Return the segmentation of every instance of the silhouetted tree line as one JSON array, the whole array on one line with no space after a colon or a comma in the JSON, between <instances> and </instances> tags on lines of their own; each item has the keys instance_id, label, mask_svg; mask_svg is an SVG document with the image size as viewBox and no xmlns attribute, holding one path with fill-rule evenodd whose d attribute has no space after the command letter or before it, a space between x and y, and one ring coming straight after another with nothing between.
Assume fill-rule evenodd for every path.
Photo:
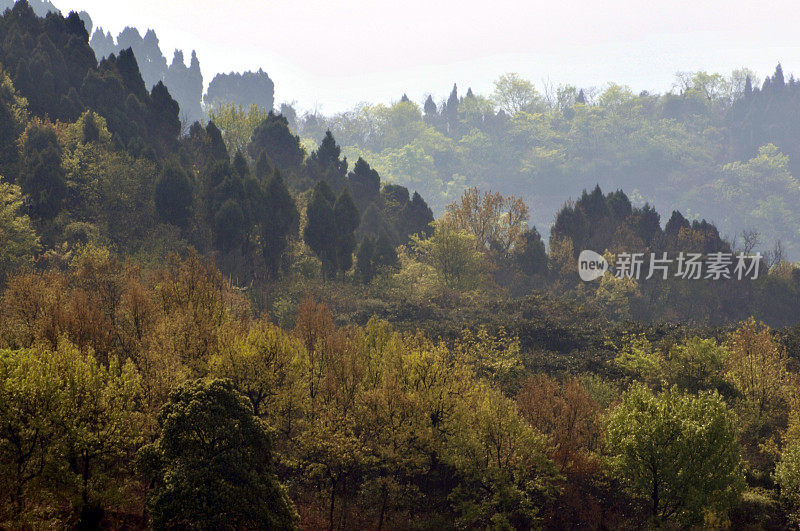
<instances>
[{"instance_id":1,"label":"silhouetted tree line","mask_svg":"<svg viewBox=\"0 0 800 531\"><path fill-rule=\"evenodd\" d=\"M110 32L104 33L102 28L98 27L91 38L90 45L99 60L127 49L131 49L136 57L142 77L147 87L151 87L160 82L164 83L180 106L182 120L188 124L203 117L201 102L204 87L200 64L195 51L192 51L190 62L186 65L183 50L175 50L172 61L169 65L160 48L158 38L154 30L148 29L143 38L136 28L127 27L120 32L115 41Z\"/></svg>"},{"instance_id":2,"label":"silhouetted tree line","mask_svg":"<svg viewBox=\"0 0 800 531\"><path fill-rule=\"evenodd\" d=\"M260 69L256 72L249 71L242 73L231 72L227 74L221 73L216 75L212 80L203 101L208 105L213 105L221 103L231 103L246 108L254 104L266 110L272 110L274 103L274 84L266 72Z\"/></svg>"}]
</instances>

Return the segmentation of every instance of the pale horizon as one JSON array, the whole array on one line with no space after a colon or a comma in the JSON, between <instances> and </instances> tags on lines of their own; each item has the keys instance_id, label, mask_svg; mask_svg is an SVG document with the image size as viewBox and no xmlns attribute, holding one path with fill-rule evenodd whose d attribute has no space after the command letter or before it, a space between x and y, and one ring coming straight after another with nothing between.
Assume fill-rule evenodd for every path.
<instances>
[{"instance_id":1,"label":"pale horizon","mask_svg":"<svg viewBox=\"0 0 800 531\"><path fill-rule=\"evenodd\" d=\"M317 110L327 114L348 110L361 103L390 103L405 95L420 103L430 92L437 102L445 99L456 82L462 95L470 86L476 93L491 94L495 78L512 71L534 82L541 91L545 83L601 89L612 82L630 86L633 91L669 92L679 71L704 71L728 74L736 68L749 67L763 79L781 61L787 76L800 66L800 35L794 30L800 15L794 2L775 2L767 11L752 3L711 1L670 3L667 8L620 0L603 5L567 2L558 5L501 0L492 4L495 20L486 19L486 4L473 1L429 3L418 1L377 3L358 0L330 3L313 0L268 2L243 1L223 5L209 0L160 2L153 0L135 2L106 2L98 0L57 0L53 3L63 12L86 10L95 25L115 36L126 26L136 27L142 34L149 28L156 30L164 56L170 61L175 48L184 50L187 60L192 50L197 51L206 87L216 73L264 69L275 82L275 103L295 102L299 112Z\"/></svg>"}]
</instances>

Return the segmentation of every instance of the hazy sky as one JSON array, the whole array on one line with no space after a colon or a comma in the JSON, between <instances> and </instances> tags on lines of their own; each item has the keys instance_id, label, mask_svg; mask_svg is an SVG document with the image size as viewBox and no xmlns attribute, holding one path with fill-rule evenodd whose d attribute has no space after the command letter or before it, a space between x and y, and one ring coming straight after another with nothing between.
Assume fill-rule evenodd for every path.
<instances>
[{"instance_id":1,"label":"hazy sky","mask_svg":"<svg viewBox=\"0 0 800 531\"><path fill-rule=\"evenodd\" d=\"M746 65L763 76L771 72L779 60L787 74L800 68L800 2L777 0L765 4L751 1L675 1L655 3L644 0L607 0L591 2L493 0L489 1L283 0L272 1L238 0L219 1L205 0L52 0L61 11L87 10L96 25L117 34L125 25L155 29L168 62L175 48L197 51L206 84L218 72L264 69L276 83L276 102L295 101L302 111L316 108L326 113L348 109L360 102L391 102L405 93L418 102L429 92L438 100L446 97L455 81L463 93L470 85L475 92L489 94L498 75L512 71L534 81L540 89L545 82L602 88L609 80L630 85L634 90L669 91L677 71L704 70L726 73Z\"/></svg>"}]
</instances>

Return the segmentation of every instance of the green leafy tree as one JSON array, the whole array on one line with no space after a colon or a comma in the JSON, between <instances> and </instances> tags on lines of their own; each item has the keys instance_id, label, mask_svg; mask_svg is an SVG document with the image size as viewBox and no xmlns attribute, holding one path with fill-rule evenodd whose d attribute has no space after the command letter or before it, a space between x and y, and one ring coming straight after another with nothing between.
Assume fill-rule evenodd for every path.
<instances>
[{"instance_id":1,"label":"green leafy tree","mask_svg":"<svg viewBox=\"0 0 800 531\"><path fill-rule=\"evenodd\" d=\"M15 89L10 77L5 70L0 69L0 171L7 176L12 174L8 171L13 169L19 158L17 139L24 129L28 120L27 101Z\"/></svg>"},{"instance_id":2,"label":"green leafy tree","mask_svg":"<svg viewBox=\"0 0 800 531\"><path fill-rule=\"evenodd\" d=\"M611 412L607 430L607 441L614 469L634 494L648 499L651 514L655 522L677 521L686 524L701 523L708 512L723 512L737 502L743 486L743 475L737 438L737 419L717 393L704 392L697 396L688 395L674 388L657 395L644 386L636 384L624 395L622 403Z\"/></svg>"},{"instance_id":3,"label":"green leafy tree","mask_svg":"<svg viewBox=\"0 0 800 531\"><path fill-rule=\"evenodd\" d=\"M83 352L63 338L54 351L40 346L26 350L3 351L0 356L0 466L4 473L2 482L8 489L14 508L12 519L35 526L38 508L55 502L71 504L79 525L93 527L99 524L105 506L125 495L128 458L140 442L142 419L136 408L141 394L141 379L132 362L121 363L114 356L105 364L100 363L91 352Z\"/></svg>"},{"instance_id":4,"label":"green leafy tree","mask_svg":"<svg viewBox=\"0 0 800 531\"><path fill-rule=\"evenodd\" d=\"M800 444L794 442L787 445L781 454L780 459L775 469L774 478L780 487L781 496L786 502L792 512L791 515L795 523L800 522Z\"/></svg>"},{"instance_id":5,"label":"green leafy tree","mask_svg":"<svg viewBox=\"0 0 800 531\"><path fill-rule=\"evenodd\" d=\"M32 264L33 254L39 249L39 239L28 216L23 214L23 198L19 186L0 181L0 279L4 278L11 272L21 267Z\"/></svg>"},{"instance_id":6,"label":"green leafy tree","mask_svg":"<svg viewBox=\"0 0 800 531\"><path fill-rule=\"evenodd\" d=\"M494 99L497 106L511 116L521 111L531 111L534 106L539 103L541 98L534 86L530 81L521 78L515 73L501 75L495 83Z\"/></svg>"},{"instance_id":7,"label":"green leafy tree","mask_svg":"<svg viewBox=\"0 0 800 531\"><path fill-rule=\"evenodd\" d=\"M468 527L519 529L529 529L540 525L540 512L557 494L556 480L558 476L556 467L546 454L545 438L524 421L513 402L496 389L480 389L476 396L469 397L454 424L446 455L462 478L449 497L459 516L459 524Z\"/></svg>"},{"instance_id":8,"label":"green leafy tree","mask_svg":"<svg viewBox=\"0 0 800 531\"><path fill-rule=\"evenodd\" d=\"M452 289L465 290L476 289L485 277L487 265L484 253L478 249L479 245L474 235L465 230L458 231L446 224L436 222L434 234L425 240L418 236L412 236L410 245L413 254L424 264L430 267L442 286Z\"/></svg>"},{"instance_id":9,"label":"green leafy tree","mask_svg":"<svg viewBox=\"0 0 800 531\"><path fill-rule=\"evenodd\" d=\"M58 397L59 456L64 460L57 464L60 470L56 492L75 491L81 524L90 527L97 525L104 512L105 505L125 494L126 483L120 477L130 463L129 458L141 443L143 420L137 409L142 393L141 378L131 360L122 363L115 357L110 358L107 365L100 363L91 352L83 352L65 340L61 340L54 356L57 377L62 383Z\"/></svg>"},{"instance_id":10,"label":"green leafy tree","mask_svg":"<svg viewBox=\"0 0 800 531\"><path fill-rule=\"evenodd\" d=\"M236 528L294 529L297 525L297 516L284 488L274 475L271 442L266 428L256 416L246 398L237 392L231 382L223 380L189 382L174 391L159 415L159 438L140 452L140 463L155 485L149 497L148 506L153 528L229 529Z\"/></svg>"},{"instance_id":11,"label":"green leafy tree","mask_svg":"<svg viewBox=\"0 0 800 531\"><path fill-rule=\"evenodd\" d=\"M56 428L59 382L47 359L32 352L20 350L2 350L0 354L0 483L4 498L1 507L10 507L10 512L0 511L0 521L4 526L11 522L19 524L26 519L28 509L38 498L37 493L43 491L44 473L47 465L54 457L57 435Z\"/></svg>"},{"instance_id":12,"label":"green leafy tree","mask_svg":"<svg viewBox=\"0 0 800 531\"><path fill-rule=\"evenodd\" d=\"M233 153L239 150L244 150L251 139L256 128L267 119L269 112L253 103L247 108L231 103L221 103L211 108L210 118L220 130L229 152Z\"/></svg>"}]
</instances>

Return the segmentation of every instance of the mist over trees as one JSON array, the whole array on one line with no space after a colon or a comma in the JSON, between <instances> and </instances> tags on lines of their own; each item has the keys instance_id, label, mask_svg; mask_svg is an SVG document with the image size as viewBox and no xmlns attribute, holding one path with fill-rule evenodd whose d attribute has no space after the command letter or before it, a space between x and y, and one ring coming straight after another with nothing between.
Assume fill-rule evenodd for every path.
<instances>
[{"instance_id":1,"label":"mist over trees","mask_svg":"<svg viewBox=\"0 0 800 531\"><path fill-rule=\"evenodd\" d=\"M799 140L795 117L798 82L778 65L774 73L762 82L753 72L743 68L727 76L702 72L677 74L674 88L665 94L633 93L629 87L612 84L600 88L546 85L543 90L517 74L502 75L496 82L494 93L481 95L454 85L447 99L437 102L429 96L419 104L404 97L391 104L368 104L330 117L310 112L298 118L297 134L312 141L330 129L349 158L363 157L387 179L420 191L437 215L467 187L476 186L519 196L531 207L533 221L546 235L566 195L577 199L572 190L592 189L597 183L604 189L623 189L638 207L648 203L662 211L681 210L691 222L708 219L729 239L758 228L762 250L771 249L779 240L788 254L796 258L800 244L799 221L796 216L800 202L796 148Z\"/></svg>"},{"instance_id":2,"label":"mist over trees","mask_svg":"<svg viewBox=\"0 0 800 531\"><path fill-rule=\"evenodd\" d=\"M214 106L227 103L247 108L251 105L255 105L267 111L272 110L274 105L274 83L264 70L260 69L256 72L253 72L218 74L213 78L203 99L206 105Z\"/></svg>"},{"instance_id":3,"label":"mist over trees","mask_svg":"<svg viewBox=\"0 0 800 531\"><path fill-rule=\"evenodd\" d=\"M444 102L427 97L422 109L405 95L393 105L370 105L331 117L229 102L212 103L208 118L187 124L154 33L123 32L132 44L99 60L89 42L90 25L77 13L39 15L23 0L0 16L0 463L0 528L182 528L447 529L682 528L785 529L800 524L800 267L788 256L796 244L795 117L797 83L780 68L763 85L745 70L726 77L702 73L680 75L676 90L662 95L638 94L614 84L602 92L565 86L543 92L517 74L501 76L491 97L453 86ZM713 274L687 279L672 266L646 276L658 257L691 253L704 260L757 252L758 277L736 278L732 263ZM627 253L642 253L644 274L580 280L577 256L588 247L616 267ZM222 92L236 98L238 82L272 99L272 82L263 74L223 77ZM156 74L166 76L148 87L143 70ZM748 228L731 236L723 229L740 223ZM176 77L189 75L180 54Z\"/></svg>"},{"instance_id":4,"label":"mist over trees","mask_svg":"<svg viewBox=\"0 0 800 531\"><path fill-rule=\"evenodd\" d=\"M204 89L203 79L197 54L193 50L187 66L183 50L175 50L172 60L168 63L160 48L158 38L154 30L148 29L143 37L136 28L127 27L120 32L116 39L108 32L104 32L102 27L98 27L92 35L90 44L99 61L113 54L119 54L122 50L131 49L136 57L145 86L151 87L162 81L169 89L171 94L180 105L182 122L189 123L202 119L204 115L201 106L201 101Z\"/></svg>"}]
</instances>

